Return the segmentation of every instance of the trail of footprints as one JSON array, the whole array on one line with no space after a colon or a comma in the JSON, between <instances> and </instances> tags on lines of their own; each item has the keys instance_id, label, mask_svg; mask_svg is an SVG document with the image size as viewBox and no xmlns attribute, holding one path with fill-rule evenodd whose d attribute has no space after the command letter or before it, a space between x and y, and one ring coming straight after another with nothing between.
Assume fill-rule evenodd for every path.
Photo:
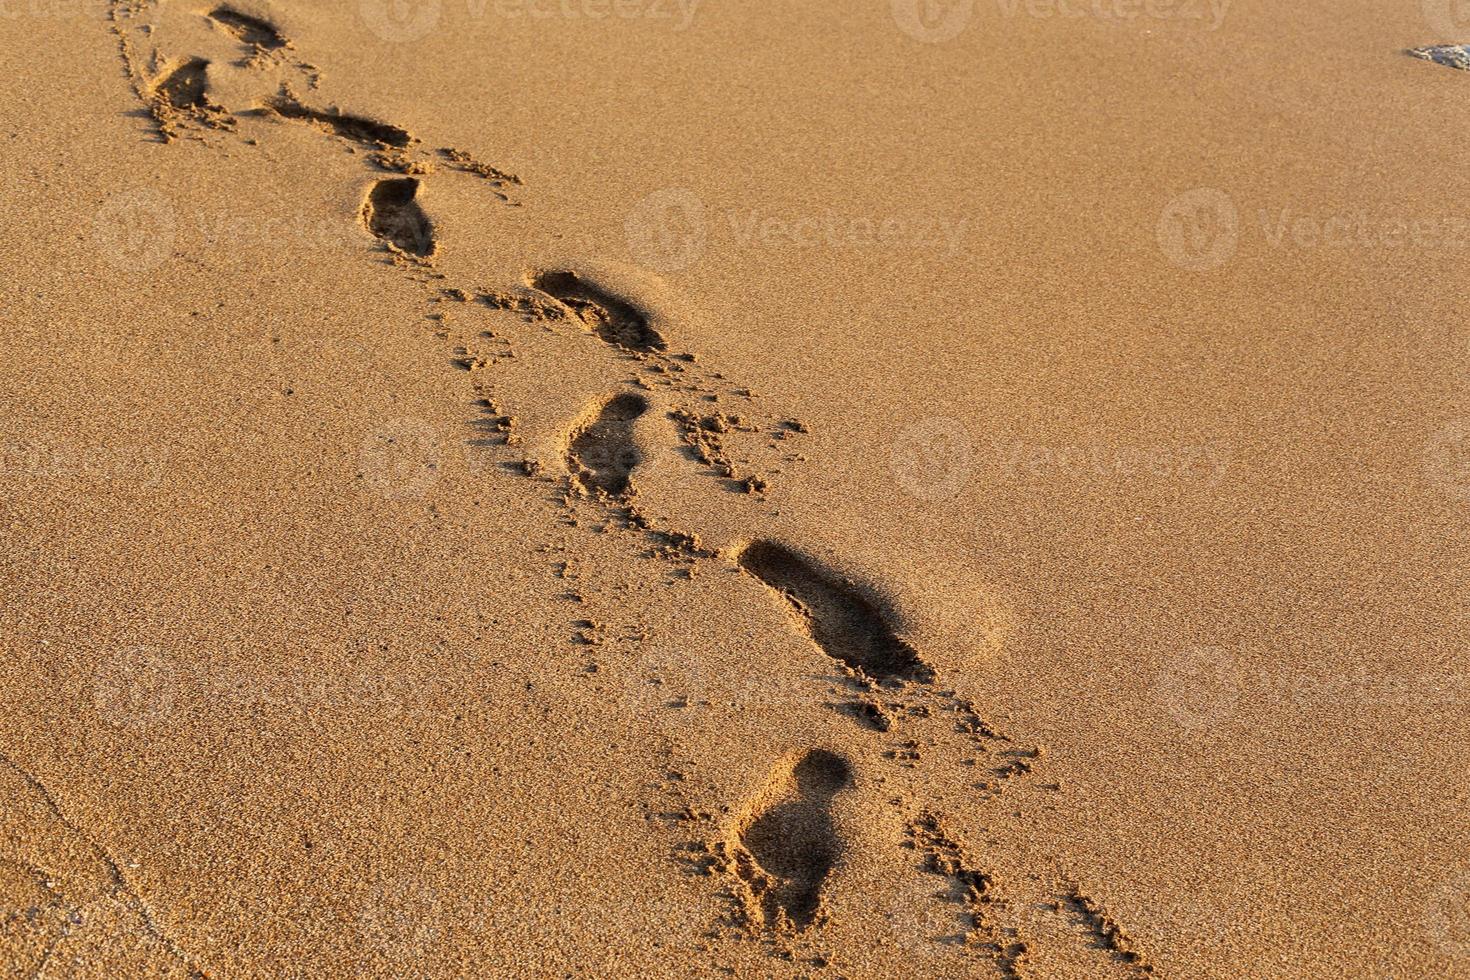
<instances>
[{"instance_id":1,"label":"trail of footprints","mask_svg":"<svg viewBox=\"0 0 1470 980\"><path fill-rule=\"evenodd\" d=\"M319 86L319 69L294 57L294 44L274 24L226 5L202 15L238 45L236 69L259 73L262 94L249 106L225 107L215 101L210 78L222 66L197 55L165 56L149 16L162 5L152 0L111 0L113 29L131 79L164 140L216 138L255 118L304 125L363 151L375 173L357 219L395 261L436 289L435 302L476 302L544 329L569 324L630 365L626 387L599 400L568 426L564 449L567 493L591 500L676 558L722 558L750 578L840 672L847 694L838 708L892 746L860 765L826 748L814 748L780 759L761 790L708 830L706 868L723 876L745 929L787 941L819 930L827 915L825 898L848 847L832 818L834 800L867 790L863 772L882 766L921 770L924 745L917 739L892 741L910 723L967 743L979 762L973 787L980 799L999 795L1011 781L1029 777L1040 750L1019 747L986 722L974 705L941 686L935 669L892 627L890 617L868 591L784 543L756 539L718 556L700 549L696 534L654 527L637 505L636 479L642 458L636 436L639 420L654 410L665 413L682 431L687 456L734 489L759 495L767 481L732 458L726 442L731 434L763 431L744 415L706 411L701 405L750 395L715 372L698 370L693 355L672 353L649 312L584 273L565 269L534 270L522 283L491 291L447 286L432 264L439 247L433 223L420 204L425 179L438 165L479 178L508 206L520 179L450 147L427 150L404 128L318 104L299 93ZM1007 901L933 811L921 807L908 814L906 845L923 856L918 872L949 881L971 950L999 976L1020 977L1032 948L1024 937L1025 915L1005 924ZM1072 921L1110 962L1137 973L1151 972L1150 962L1092 900L1074 886L1055 893L1046 912ZM506 445L515 445L514 420L487 396L482 405ZM27 869L0 865L0 880L27 889ZM806 428L789 419L771 429L772 446ZM485 357L461 348L459 361L477 368ZM527 473L540 473L540 462L525 461Z\"/></svg>"},{"instance_id":2,"label":"trail of footprints","mask_svg":"<svg viewBox=\"0 0 1470 980\"><path fill-rule=\"evenodd\" d=\"M1470 46L1459 44L1442 44L1409 49L1406 53L1410 56L1460 70L1470 70Z\"/></svg>"},{"instance_id":3,"label":"trail of footprints","mask_svg":"<svg viewBox=\"0 0 1470 980\"><path fill-rule=\"evenodd\" d=\"M664 351L667 346L666 341L649 326L647 315L588 280L570 271L547 271L536 274L529 284L573 310L578 318L608 344L628 351L639 352Z\"/></svg>"},{"instance_id":4,"label":"trail of footprints","mask_svg":"<svg viewBox=\"0 0 1470 980\"><path fill-rule=\"evenodd\" d=\"M175 110L184 111L202 111L209 107L207 96L207 74L208 62L201 58L190 58L168 70L155 85L154 90L157 98Z\"/></svg>"}]
</instances>

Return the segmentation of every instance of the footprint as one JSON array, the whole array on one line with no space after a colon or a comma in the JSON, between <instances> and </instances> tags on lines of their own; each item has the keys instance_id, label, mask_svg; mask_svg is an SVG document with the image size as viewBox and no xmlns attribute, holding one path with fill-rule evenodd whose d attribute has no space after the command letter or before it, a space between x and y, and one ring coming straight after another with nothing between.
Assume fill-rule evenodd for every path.
<instances>
[{"instance_id":1,"label":"footprint","mask_svg":"<svg viewBox=\"0 0 1470 980\"><path fill-rule=\"evenodd\" d=\"M822 887L843 850L830 813L832 798L853 784L852 771L845 758L821 749L806 752L794 765L779 767L767 789L754 800L736 828L735 871L749 890L745 907L752 920L765 927L806 929L820 917Z\"/></svg>"},{"instance_id":2,"label":"footprint","mask_svg":"<svg viewBox=\"0 0 1470 980\"><path fill-rule=\"evenodd\" d=\"M394 248L409 255L424 258L432 256L436 248L432 225L415 200L420 184L419 180L412 178L389 178L378 181L369 192L362 209L362 221L373 234Z\"/></svg>"},{"instance_id":3,"label":"footprint","mask_svg":"<svg viewBox=\"0 0 1470 980\"><path fill-rule=\"evenodd\" d=\"M578 318L607 343L633 352L648 352L663 351L667 345L663 337L649 325L647 317L634 307L571 271L546 271L534 275L529 282L533 288L552 297L572 310Z\"/></svg>"},{"instance_id":4,"label":"footprint","mask_svg":"<svg viewBox=\"0 0 1470 980\"><path fill-rule=\"evenodd\" d=\"M288 42L275 27L266 21L242 13L227 6L219 6L207 15L238 40L262 50L275 50L287 47Z\"/></svg>"},{"instance_id":5,"label":"footprint","mask_svg":"<svg viewBox=\"0 0 1470 980\"><path fill-rule=\"evenodd\" d=\"M412 135L399 127L363 117L345 114L336 111L311 108L288 94L283 94L267 100L266 107L286 119L308 123L344 139L370 147L408 148L414 141Z\"/></svg>"},{"instance_id":6,"label":"footprint","mask_svg":"<svg viewBox=\"0 0 1470 980\"><path fill-rule=\"evenodd\" d=\"M647 411L648 404L643 397L625 392L607 401L590 421L573 432L568 449L568 465L578 483L588 491L604 493L612 497L622 497L631 487L631 473L640 460L640 455L633 443L633 422Z\"/></svg>"},{"instance_id":7,"label":"footprint","mask_svg":"<svg viewBox=\"0 0 1470 980\"><path fill-rule=\"evenodd\" d=\"M176 110L203 110L211 107L208 97L208 60L194 56L175 67L156 83L153 89L154 98L162 101Z\"/></svg>"},{"instance_id":8,"label":"footprint","mask_svg":"<svg viewBox=\"0 0 1470 980\"><path fill-rule=\"evenodd\" d=\"M896 636L877 609L852 587L788 549L772 542L758 541L746 546L737 559L741 567L779 594L797 611L809 636L829 656L875 680L904 679L931 682L935 672L919 658L915 650Z\"/></svg>"}]
</instances>

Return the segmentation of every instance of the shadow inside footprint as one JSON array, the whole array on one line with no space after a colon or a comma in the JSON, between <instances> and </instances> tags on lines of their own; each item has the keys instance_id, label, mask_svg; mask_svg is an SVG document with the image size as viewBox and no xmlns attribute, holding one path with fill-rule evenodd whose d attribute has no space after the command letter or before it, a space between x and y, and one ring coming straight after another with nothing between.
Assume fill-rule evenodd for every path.
<instances>
[{"instance_id":1,"label":"shadow inside footprint","mask_svg":"<svg viewBox=\"0 0 1470 980\"><path fill-rule=\"evenodd\" d=\"M607 401L591 420L572 434L568 450L568 465L576 480L588 491L601 492L613 497L620 497L627 493L631 485L631 473L641 459L633 441L633 422L648 409L648 403L640 396L625 392Z\"/></svg>"},{"instance_id":2,"label":"shadow inside footprint","mask_svg":"<svg viewBox=\"0 0 1470 980\"><path fill-rule=\"evenodd\" d=\"M413 178L390 178L376 182L363 205L363 221L374 235L405 253L418 257L430 257L435 249L432 225L415 200L420 182Z\"/></svg>"},{"instance_id":3,"label":"shadow inside footprint","mask_svg":"<svg viewBox=\"0 0 1470 980\"><path fill-rule=\"evenodd\" d=\"M931 682L935 674L910 646L896 636L877 609L854 588L785 547L771 542L760 541L749 544L739 556L739 565L785 599L802 618L810 637L827 655L876 680L907 679Z\"/></svg>"},{"instance_id":4,"label":"shadow inside footprint","mask_svg":"<svg viewBox=\"0 0 1470 980\"><path fill-rule=\"evenodd\" d=\"M239 12L227 6L222 6L214 9L208 16L222 26L233 36L240 41L263 50L276 50L287 46L286 40L274 26L264 20Z\"/></svg>"},{"instance_id":5,"label":"shadow inside footprint","mask_svg":"<svg viewBox=\"0 0 1470 980\"><path fill-rule=\"evenodd\" d=\"M821 888L842 851L830 811L833 796L852 785L852 771L844 758L824 750L812 750L800 758L766 800L761 800L739 830L739 843L744 852L736 868L749 887L761 922L767 926L779 926L783 919L799 930L815 922L821 906Z\"/></svg>"},{"instance_id":6,"label":"shadow inside footprint","mask_svg":"<svg viewBox=\"0 0 1470 980\"><path fill-rule=\"evenodd\" d=\"M387 146L402 149L410 146L415 140L407 131L396 126L359 116L350 115L331 110L314 109L287 95L282 95L266 100L265 107L285 119L307 123L341 138L369 147Z\"/></svg>"},{"instance_id":7,"label":"shadow inside footprint","mask_svg":"<svg viewBox=\"0 0 1470 980\"><path fill-rule=\"evenodd\" d=\"M155 85L153 91L154 97L179 110L202 109L208 107L208 61L202 58L194 57L174 68Z\"/></svg>"},{"instance_id":8,"label":"shadow inside footprint","mask_svg":"<svg viewBox=\"0 0 1470 980\"><path fill-rule=\"evenodd\" d=\"M664 338L649 325L647 317L635 307L570 271L545 271L531 277L530 285L568 307L604 341L614 346L637 352L663 351L667 345Z\"/></svg>"}]
</instances>

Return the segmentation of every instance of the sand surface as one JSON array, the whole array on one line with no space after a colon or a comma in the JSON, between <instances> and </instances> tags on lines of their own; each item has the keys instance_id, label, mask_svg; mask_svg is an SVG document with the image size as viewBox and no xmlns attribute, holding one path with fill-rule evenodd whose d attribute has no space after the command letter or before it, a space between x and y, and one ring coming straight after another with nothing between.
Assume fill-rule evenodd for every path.
<instances>
[{"instance_id":1,"label":"sand surface","mask_svg":"<svg viewBox=\"0 0 1470 980\"><path fill-rule=\"evenodd\" d=\"M1470 704L1465 637L1470 615L1470 338L1459 295L1470 250L1470 74L1404 50L1470 38L1449 2L1235 3L695 3L672 0L256 2L13 0L1 6L0 479L0 975L13 976L1470 977Z\"/></svg>"}]
</instances>

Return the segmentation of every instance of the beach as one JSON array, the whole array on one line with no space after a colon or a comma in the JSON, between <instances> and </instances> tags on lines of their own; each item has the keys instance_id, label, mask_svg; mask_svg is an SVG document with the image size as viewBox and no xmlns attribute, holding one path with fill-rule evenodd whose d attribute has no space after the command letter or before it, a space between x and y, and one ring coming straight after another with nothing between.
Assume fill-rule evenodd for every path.
<instances>
[{"instance_id":1,"label":"beach","mask_svg":"<svg viewBox=\"0 0 1470 980\"><path fill-rule=\"evenodd\" d=\"M743 5L667 0L436 0L186 5L173 0L0 4L3 310L0 344L0 639L0 961L9 977L1469 977L1470 861L1466 861L1470 602L1470 340L1456 293L1470 241L1461 134L1470 120L1470 76L1444 46L1470 40L1451 3L933 2Z\"/></svg>"}]
</instances>

